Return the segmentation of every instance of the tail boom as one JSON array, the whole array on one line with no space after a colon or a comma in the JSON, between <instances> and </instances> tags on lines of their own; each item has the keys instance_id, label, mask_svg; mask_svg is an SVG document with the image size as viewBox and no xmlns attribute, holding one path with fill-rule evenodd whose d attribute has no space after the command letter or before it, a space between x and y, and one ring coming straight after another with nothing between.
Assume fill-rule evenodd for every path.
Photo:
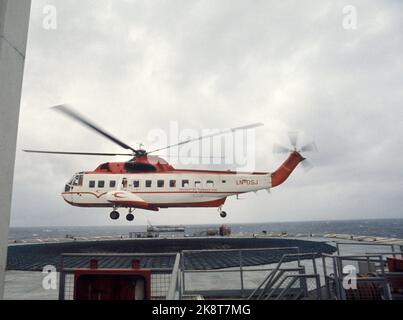
<instances>
[{"instance_id":1,"label":"tail boom","mask_svg":"<svg viewBox=\"0 0 403 320\"><path fill-rule=\"evenodd\" d=\"M305 159L301 154L296 151L295 151L290 154L288 158L276 171L271 174L271 183L272 187L275 187L280 185L286 181L290 175L298 165L301 162L305 160Z\"/></svg>"}]
</instances>

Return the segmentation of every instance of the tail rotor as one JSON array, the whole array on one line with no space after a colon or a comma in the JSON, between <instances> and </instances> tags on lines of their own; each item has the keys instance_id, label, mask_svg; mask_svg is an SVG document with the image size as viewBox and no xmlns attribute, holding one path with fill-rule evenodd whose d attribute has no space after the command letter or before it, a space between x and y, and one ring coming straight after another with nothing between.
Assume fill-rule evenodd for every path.
<instances>
[{"instance_id":1,"label":"tail rotor","mask_svg":"<svg viewBox=\"0 0 403 320\"><path fill-rule=\"evenodd\" d=\"M288 137L292 148L289 148L279 144L274 144L273 149L273 153L276 154L286 154L294 152L302 153L306 154L304 153L318 152L318 149L315 142L313 141L307 144L306 144L299 148L298 146L299 138L299 132L293 131L289 132L288 133ZM301 162L302 167L303 167L306 172L312 169L313 167L312 163L305 159L305 160Z\"/></svg>"}]
</instances>

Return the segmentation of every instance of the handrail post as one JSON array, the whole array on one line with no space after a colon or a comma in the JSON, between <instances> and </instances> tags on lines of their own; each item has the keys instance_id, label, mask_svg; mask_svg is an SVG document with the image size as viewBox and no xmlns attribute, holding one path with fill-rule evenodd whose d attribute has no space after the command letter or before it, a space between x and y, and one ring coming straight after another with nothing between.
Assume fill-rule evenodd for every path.
<instances>
[{"instance_id":1,"label":"handrail post","mask_svg":"<svg viewBox=\"0 0 403 320\"><path fill-rule=\"evenodd\" d=\"M307 284L306 277L300 277L300 286L303 291L305 296L308 296L308 289ZM304 267L304 269L299 271L299 274L302 275L306 274L305 269Z\"/></svg>"},{"instance_id":2,"label":"handrail post","mask_svg":"<svg viewBox=\"0 0 403 320\"><path fill-rule=\"evenodd\" d=\"M343 271L343 261L341 257L337 257L337 264L339 277L338 278L338 282L340 295L340 299L345 300L346 300L346 294L343 285L344 274Z\"/></svg>"},{"instance_id":3,"label":"handrail post","mask_svg":"<svg viewBox=\"0 0 403 320\"><path fill-rule=\"evenodd\" d=\"M244 286L243 269L243 261L242 250L240 250L239 253L240 270L241 289L241 295L243 298L244 292Z\"/></svg>"},{"instance_id":4,"label":"handrail post","mask_svg":"<svg viewBox=\"0 0 403 320\"><path fill-rule=\"evenodd\" d=\"M180 256L179 252L176 256L175 262L173 268L171 276L171 279L166 297L169 300L175 300L176 294L176 293L178 290L178 277L181 275L179 274L181 259L180 260Z\"/></svg>"},{"instance_id":5,"label":"handrail post","mask_svg":"<svg viewBox=\"0 0 403 320\"><path fill-rule=\"evenodd\" d=\"M301 264L300 257L300 250L298 246L297 253L298 257L297 255L298 259L298 266L300 267L301 266L300 262Z\"/></svg>"},{"instance_id":6,"label":"handrail post","mask_svg":"<svg viewBox=\"0 0 403 320\"><path fill-rule=\"evenodd\" d=\"M317 298L318 300L322 300L322 293L320 280L320 276L321 275L317 274L315 276L317 291Z\"/></svg>"},{"instance_id":7,"label":"handrail post","mask_svg":"<svg viewBox=\"0 0 403 320\"><path fill-rule=\"evenodd\" d=\"M60 259L61 263L60 261L59 281L59 300L65 300L65 279L64 264L64 260L63 255L61 255Z\"/></svg>"},{"instance_id":8,"label":"handrail post","mask_svg":"<svg viewBox=\"0 0 403 320\"><path fill-rule=\"evenodd\" d=\"M342 299L341 294L340 282L339 279L337 261L338 257L337 256L333 256L332 258L333 262L333 274L335 287L336 291L336 295L339 300L341 300Z\"/></svg>"},{"instance_id":9,"label":"handrail post","mask_svg":"<svg viewBox=\"0 0 403 320\"><path fill-rule=\"evenodd\" d=\"M396 258L395 249L393 244L391 244L391 249L393 258Z\"/></svg>"},{"instance_id":10,"label":"handrail post","mask_svg":"<svg viewBox=\"0 0 403 320\"><path fill-rule=\"evenodd\" d=\"M182 268L181 266L182 272L182 293L185 294L186 292L186 283L185 279L186 275L186 270L185 259L186 254L182 252L181 255L182 255L181 262Z\"/></svg>"},{"instance_id":11,"label":"handrail post","mask_svg":"<svg viewBox=\"0 0 403 320\"><path fill-rule=\"evenodd\" d=\"M328 300L329 299L331 298L330 285L327 273L326 258L326 256L324 255L322 255L322 263L324 278L327 295Z\"/></svg>"},{"instance_id":12,"label":"handrail post","mask_svg":"<svg viewBox=\"0 0 403 320\"><path fill-rule=\"evenodd\" d=\"M383 257L381 254L379 257L381 269L382 275L384 278L385 274L385 269Z\"/></svg>"},{"instance_id":13,"label":"handrail post","mask_svg":"<svg viewBox=\"0 0 403 320\"><path fill-rule=\"evenodd\" d=\"M388 300L393 300L392 297L390 287L388 282L386 278L384 278L384 285L385 299Z\"/></svg>"}]
</instances>

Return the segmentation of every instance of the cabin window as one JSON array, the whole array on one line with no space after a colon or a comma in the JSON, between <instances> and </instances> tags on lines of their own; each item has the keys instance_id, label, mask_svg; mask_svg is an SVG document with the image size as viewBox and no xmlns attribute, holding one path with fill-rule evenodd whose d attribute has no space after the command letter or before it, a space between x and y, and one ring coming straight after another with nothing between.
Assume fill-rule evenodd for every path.
<instances>
[{"instance_id":1,"label":"cabin window","mask_svg":"<svg viewBox=\"0 0 403 320\"><path fill-rule=\"evenodd\" d=\"M115 188L116 186L116 182L117 181L113 180L109 182L109 187L111 188Z\"/></svg>"},{"instance_id":2,"label":"cabin window","mask_svg":"<svg viewBox=\"0 0 403 320\"><path fill-rule=\"evenodd\" d=\"M226 180L222 180L222 183L225 184L226 182Z\"/></svg>"},{"instance_id":3,"label":"cabin window","mask_svg":"<svg viewBox=\"0 0 403 320\"><path fill-rule=\"evenodd\" d=\"M170 186L171 188L175 188L176 186L176 180L170 180Z\"/></svg>"},{"instance_id":4,"label":"cabin window","mask_svg":"<svg viewBox=\"0 0 403 320\"><path fill-rule=\"evenodd\" d=\"M196 188L200 188L201 184L201 181L195 181L195 186Z\"/></svg>"},{"instance_id":5,"label":"cabin window","mask_svg":"<svg viewBox=\"0 0 403 320\"><path fill-rule=\"evenodd\" d=\"M135 188L139 188L140 184L141 183L137 180L134 180L133 183L133 187Z\"/></svg>"},{"instance_id":6,"label":"cabin window","mask_svg":"<svg viewBox=\"0 0 403 320\"><path fill-rule=\"evenodd\" d=\"M151 188L152 186L152 181L150 180L146 180L146 186L147 188Z\"/></svg>"},{"instance_id":7,"label":"cabin window","mask_svg":"<svg viewBox=\"0 0 403 320\"><path fill-rule=\"evenodd\" d=\"M163 188L164 186L164 180L158 180L157 183L158 188Z\"/></svg>"},{"instance_id":8,"label":"cabin window","mask_svg":"<svg viewBox=\"0 0 403 320\"><path fill-rule=\"evenodd\" d=\"M89 188L95 188L95 181L91 180L90 182L89 180Z\"/></svg>"},{"instance_id":9,"label":"cabin window","mask_svg":"<svg viewBox=\"0 0 403 320\"><path fill-rule=\"evenodd\" d=\"M189 187L189 180L182 180L182 187L184 188Z\"/></svg>"},{"instance_id":10,"label":"cabin window","mask_svg":"<svg viewBox=\"0 0 403 320\"><path fill-rule=\"evenodd\" d=\"M104 188L105 186L105 181L98 181L98 188Z\"/></svg>"},{"instance_id":11,"label":"cabin window","mask_svg":"<svg viewBox=\"0 0 403 320\"><path fill-rule=\"evenodd\" d=\"M209 188L213 188L214 186L214 181L209 180L209 181L206 182L206 186Z\"/></svg>"}]
</instances>

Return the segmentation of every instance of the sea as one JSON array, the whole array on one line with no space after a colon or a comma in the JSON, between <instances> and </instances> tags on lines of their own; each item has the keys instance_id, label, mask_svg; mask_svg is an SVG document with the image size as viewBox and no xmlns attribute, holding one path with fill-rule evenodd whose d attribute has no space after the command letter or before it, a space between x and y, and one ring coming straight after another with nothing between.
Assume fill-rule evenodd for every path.
<instances>
[{"instance_id":1,"label":"sea","mask_svg":"<svg viewBox=\"0 0 403 320\"><path fill-rule=\"evenodd\" d=\"M369 220L355 220L321 221L289 222L281 222L241 224L226 224L231 230L232 234L243 234L280 233L287 234L291 236L300 234L309 235L340 234L349 234L361 236L366 236L396 238L403 239L403 219L373 219ZM13 241L17 240L63 238L70 237L122 236L127 236L132 232L145 232L148 226L134 226L98 226L76 227L69 226L57 227L10 227L9 240ZM221 225L181 225L185 230L185 235L195 235L205 230L218 227Z\"/></svg>"}]
</instances>

